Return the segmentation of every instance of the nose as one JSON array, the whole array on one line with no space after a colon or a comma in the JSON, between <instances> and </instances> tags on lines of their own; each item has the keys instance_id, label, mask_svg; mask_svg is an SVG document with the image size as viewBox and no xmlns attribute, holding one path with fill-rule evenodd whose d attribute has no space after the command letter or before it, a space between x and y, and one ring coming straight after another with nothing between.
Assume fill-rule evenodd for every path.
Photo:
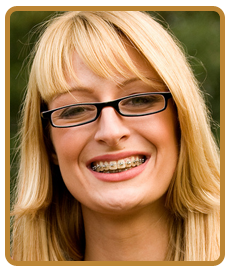
<instances>
[{"instance_id":1,"label":"nose","mask_svg":"<svg viewBox=\"0 0 228 270\"><path fill-rule=\"evenodd\" d=\"M97 122L97 130L95 136L95 140L99 142L104 143L109 146L112 147L112 146L116 146L121 142L127 139L130 135L130 131L126 125L124 125L121 118L122 118L115 110L114 108L110 107L106 107L102 109L101 113Z\"/></svg>"}]
</instances>

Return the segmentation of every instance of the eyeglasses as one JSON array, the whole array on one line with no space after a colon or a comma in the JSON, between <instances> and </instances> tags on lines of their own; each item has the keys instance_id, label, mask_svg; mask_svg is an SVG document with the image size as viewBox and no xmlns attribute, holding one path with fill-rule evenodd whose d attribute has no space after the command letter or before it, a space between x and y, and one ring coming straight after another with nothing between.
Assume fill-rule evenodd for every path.
<instances>
[{"instance_id":1,"label":"eyeglasses","mask_svg":"<svg viewBox=\"0 0 228 270\"><path fill-rule=\"evenodd\" d=\"M145 93L132 95L111 101L107 102L92 103L88 103L74 104L47 111L41 112L41 117L44 119L48 119L53 127L60 128L65 128L78 126L90 123L98 119L103 108L108 107L112 107L121 115L125 117L136 117L149 115L157 113L162 111L166 109L167 105L168 99L172 97L171 92L156 92L154 93Z\"/></svg>"}]
</instances>

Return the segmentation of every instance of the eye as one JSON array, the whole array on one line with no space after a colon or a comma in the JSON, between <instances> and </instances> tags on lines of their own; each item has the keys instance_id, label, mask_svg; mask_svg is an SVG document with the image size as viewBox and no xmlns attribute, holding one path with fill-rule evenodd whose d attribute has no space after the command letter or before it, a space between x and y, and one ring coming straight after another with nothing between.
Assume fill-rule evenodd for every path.
<instances>
[{"instance_id":1,"label":"eye","mask_svg":"<svg viewBox=\"0 0 228 270\"><path fill-rule=\"evenodd\" d=\"M122 103L123 106L140 106L144 107L145 106L153 106L155 103L163 101L163 97L159 95L144 95L146 96L141 96L131 97L127 99L125 99Z\"/></svg>"},{"instance_id":2,"label":"eye","mask_svg":"<svg viewBox=\"0 0 228 270\"><path fill-rule=\"evenodd\" d=\"M65 120L76 119L80 119L88 117L94 117L94 114L96 114L96 107L93 105L72 105L55 111L52 116L52 119L59 119Z\"/></svg>"},{"instance_id":3,"label":"eye","mask_svg":"<svg viewBox=\"0 0 228 270\"><path fill-rule=\"evenodd\" d=\"M120 102L120 109L123 114L130 115L136 115L134 114L141 115L148 114L160 111L161 110L165 107L165 100L163 96L164 95L156 94L143 94L141 95L129 97L125 99Z\"/></svg>"},{"instance_id":4,"label":"eye","mask_svg":"<svg viewBox=\"0 0 228 270\"><path fill-rule=\"evenodd\" d=\"M134 97L136 98L131 98L133 99L129 100L129 104L130 102L132 106L133 105L138 106L147 104L151 102L151 99L147 97Z\"/></svg>"},{"instance_id":5,"label":"eye","mask_svg":"<svg viewBox=\"0 0 228 270\"><path fill-rule=\"evenodd\" d=\"M61 118L67 118L76 117L88 111L88 108L81 106L71 106L73 107L66 108L61 110L59 116Z\"/></svg>"}]
</instances>

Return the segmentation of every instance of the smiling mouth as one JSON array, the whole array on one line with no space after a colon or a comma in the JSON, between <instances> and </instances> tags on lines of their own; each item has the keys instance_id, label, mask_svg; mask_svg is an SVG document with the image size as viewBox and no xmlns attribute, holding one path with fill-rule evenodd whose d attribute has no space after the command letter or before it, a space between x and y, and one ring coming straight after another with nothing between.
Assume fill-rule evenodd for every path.
<instances>
[{"instance_id":1,"label":"smiling mouth","mask_svg":"<svg viewBox=\"0 0 228 270\"><path fill-rule=\"evenodd\" d=\"M96 172L103 173L118 173L130 170L141 165L145 162L146 158L147 157L140 155L136 155L138 156L130 156L130 157L114 161L100 161L92 162L91 165L91 169Z\"/></svg>"}]
</instances>

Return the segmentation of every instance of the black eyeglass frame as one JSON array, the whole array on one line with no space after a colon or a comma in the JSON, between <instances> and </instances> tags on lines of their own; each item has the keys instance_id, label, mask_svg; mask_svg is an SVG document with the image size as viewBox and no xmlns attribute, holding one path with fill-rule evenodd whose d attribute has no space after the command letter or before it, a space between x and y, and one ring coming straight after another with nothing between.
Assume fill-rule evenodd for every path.
<instances>
[{"instance_id":1,"label":"black eyeglass frame","mask_svg":"<svg viewBox=\"0 0 228 270\"><path fill-rule=\"evenodd\" d=\"M48 119L53 127L58 128L66 128L79 126L87 124L95 121L98 119L103 108L107 107L111 107L115 109L121 116L128 117L137 117L155 114L165 110L167 108L168 98L169 100L172 96L173 95L169 92L149 92L147 93L137 94L128 96L111 101L105 102L89 103L85 103L73 104L61 107L51 110L41 112L41 117L44 119ZM66 108L73 106L78 106L85 105L94 105L97 109L97 113L95 117L89 121L78 124L65 126L58 126L53 123L51 117L52 113L58 110ZM153 112L142 114L130 114L132 115L122 113L119 108L119 103L123 100L134 97L149 95L151 94L156 95L161 95L163 96L165 101L165 105L161 110Z\"/></svg>"}]
</instances>

